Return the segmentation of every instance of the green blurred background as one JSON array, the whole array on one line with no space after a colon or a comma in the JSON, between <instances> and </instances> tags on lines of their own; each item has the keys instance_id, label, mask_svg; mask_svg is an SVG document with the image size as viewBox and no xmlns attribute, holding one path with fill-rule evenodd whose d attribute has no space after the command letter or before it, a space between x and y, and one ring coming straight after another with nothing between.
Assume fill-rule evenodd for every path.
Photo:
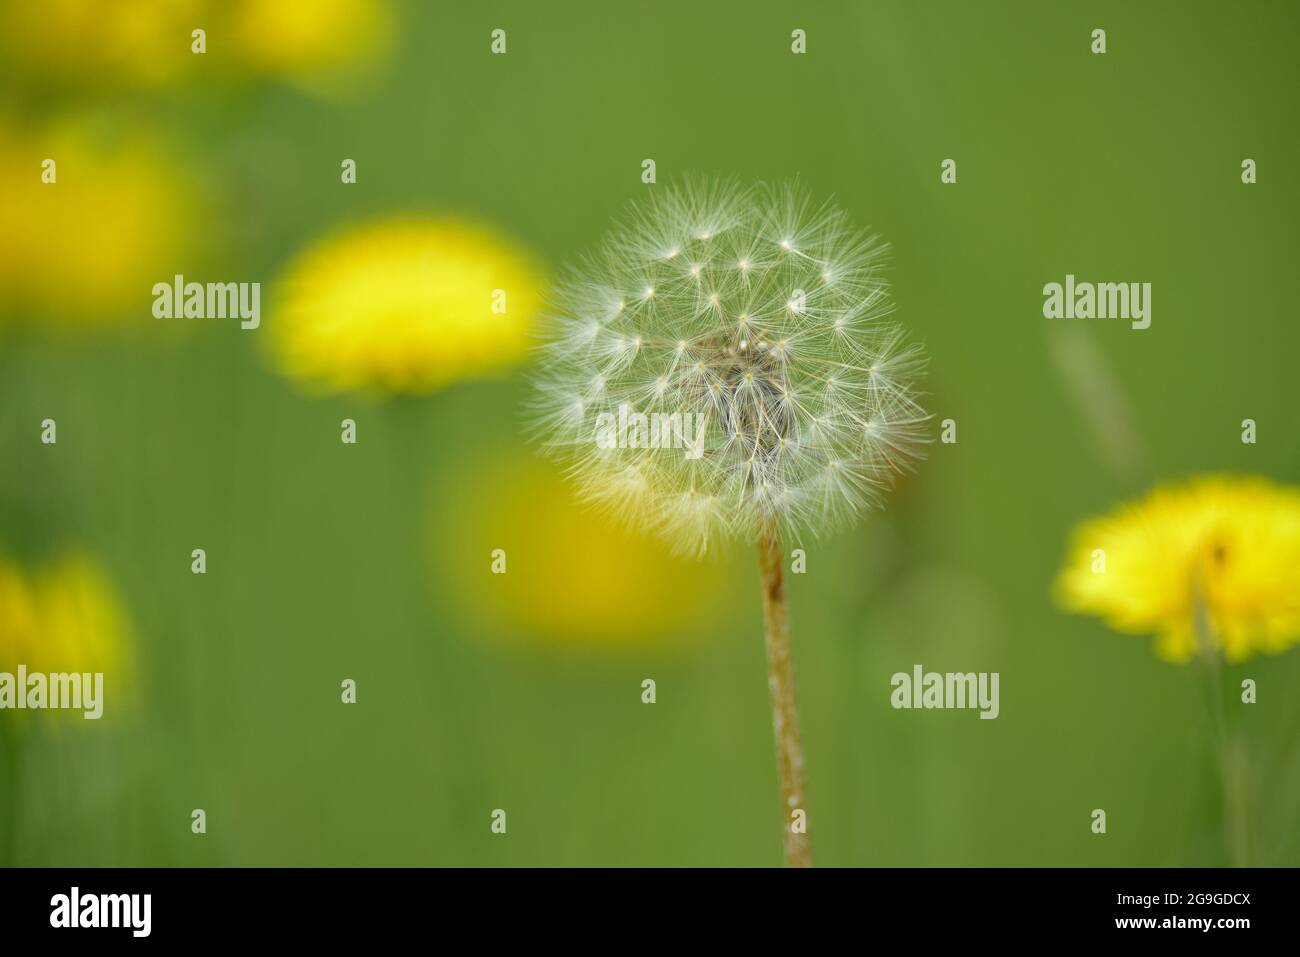
<instances>
[{"instance_id":1,"label":"green blurred background","mask_svg":"<svg viewBox=\"0 0 1300 957\"><path fill-rule=\"evenodd\" d=\"M893 242L897 315L930 356L928 409L959 428L857 531L806 543L809 570L789 583L815 854L823 865L1167 865L1224 863L1210 734L1195 670L1157 660L1148 642L1057 611L1050 594L1071 525L1161 481L1219 469L1297 480L1294 291L1299 11L1294 3L894 3L396 4L392 39L368 70L324 96L274 76L209 79L201 68L160 84L54 81L8 61L3 69L5 122L17 130L56 116L106 135L145 130L201 201L159 226L184 237L103 329L43 319L25 302L0 321L0 550L31 563L73 541L98 556L131 622L134 669L129 697L98 722L32 722L6 775L18 802L9 863L60 865L775 865L782 857L755 555L737 546L696 567L588 519L520 435L528 369L414 398L310 397L276 374L260 341L277 320L273 281L298 252L329 231L382 216L453 213L490 224L554 269L592 247L624 204L689 172L802 182ZM1256 864L1300 864L1300 653L1229 668L1259 682L1259 704L1247 709ZM263 281L263 329L151 320L149 285L172 275ZM1044 320L1041 287L1065 276L1153 283L1153 326ZM934 671L999 671L1002 715L890 709L890 675L918 663ZM1125 407L1139 454L1111 461L1055 354L1093 356L1086 392ZM636 615L601 606L604 587L631 592ZM508 55L489 55L489 31L508 30ZM39 422L58 419L58 446L39 444ZM489 575L490 551L510 554L507 576ZM358 183L339 184L341 158L357 159ZM358 420L358 444L339 443L342 418ZM1259 422L1258 445L1240 443L1242 418ZM657 160L659 185L640 183L642 159ZM357 680L358 704L340 704L339 682ZM958 161L957 185L939 183L942 159ZM1090 833L1091 809L1107 810L1108 834ZM508 811L508 834L489 832L492 809ZM194 547L207 549L208 574L190 574ZM1244 157L1258 161L1259 184L1241 184ZM790 53L791 29L807 31L807 55ZM190 833L191 808L207 811L207 834ZM1107 54L1088 51L1095 27L1107 30ZM657 704L640 703L645 677L657 681Z\"/></svg>"}]
</instances>

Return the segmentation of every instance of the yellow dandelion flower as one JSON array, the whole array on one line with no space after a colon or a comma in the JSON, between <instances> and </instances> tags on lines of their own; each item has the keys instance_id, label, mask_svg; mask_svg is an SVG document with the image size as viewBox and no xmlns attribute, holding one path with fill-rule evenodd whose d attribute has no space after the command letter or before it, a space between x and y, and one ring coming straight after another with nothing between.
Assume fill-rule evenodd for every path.
<instances>
[{"instance_id":1,"label":"yellow dandelion flower","mask_svg":"<svg viewBox=\"0 0 1300 957\"><path fill-rule=\"evenodd\" d=\"M541 280L530 259L510 242L486 229L450 219L432 222L398 221L369 225L337 235L308 250L287 272L268 338L283 373L321 391L364 389L389 393L426 394L458 379L493 373L521 360L527 354L531 324L540 303Z\"/></svg>"},{"instance_id":2,"label":"yellow dandelion flower","mask_svg":"<svg viewBox=\"0 0 1300 957\"><path fill-rule=\"evenodd\" d=\"M552 465L503 454L489 465L450 477L451 488L436 497L431 519L437 571L447 590L457 596L460 614L482 626L493 627L523 640L570 647L609 650L652 642L659 646L695 638L716 624L718 614L728 606L716 596L729 593L720 586L720 566L687 563L674 558L669 545L577 503L560 471ZM481 564L466 563L463 552L444 547L449 542L482 542ZM436 505L450 498L462 504L454 511ZM489 574L491 564L504 560L504 574Z\"/></svg>"},{"instance_id":3,"label":"yellow dandelion flower","mask_svg":"<svg viewBox=\"0 0 1300 957\"><path fill-rule=\"evenodd\" d=\"M229 37L237 56L253 70L268 74L280 75L309 92L320 93L337 91L345 79L373 62L388 45L392 32L392 12L389 4L378 0L315 0L310 5L243 0L229 8Z\"/></svg>"},{"instance_id":4,"label":"yellow dandelion flower","mask_svg":"<svg viewBox=\"0 0 1300 957\"><path fill-rule=\"evenodd\" d=\"M54 85L79 84L101 88L105 86L155 87L166 84L189 63L191 30L202 25L204 5L196 0L116 0L111 5L95 0L0 0L0 46L5 62L14 64Z\"/></svg>"},{"instance_id":5,"label":"yellow dandelion flower","mask_svg":"<svg viewBox=\"0 0 1300 957\"><path fill-rule=\"evenodd\" d=\"M51 88L93 95L107 89L158 89L188 77L210 83L213 73L283 77L309 92L335 92L360 69L370 65L390 43L394 16L389 0L314 0L310 4L279 0L119 0L109 4L97 0L0 0L0 58ZM204 54L195 54L193 30L204 30Z\"/></svg>"},{"instance_id":6,"label":"yellow dandelion flower","mask_svg":"<svg viewBox=\"0 0 1300 957\"><path fill-rule=\"evenodd\" d=\"M29 571L10 561L0 558L0 672L15 674L19 665L25 665L28 673L104 673L106 682L119 691L129 680L128 628L122 606L98 564L82 553L72 553L45 567Z\"/></svg>"},{"instance_id":7,"label":"yellow dandelion flower","mask_svg":"<svg viewBox=\"0 0 1300 957\"><path fill-rule=\"evenodd\" d=\"M37 612L35 599L27 575L17 566L0 558L0 672L12 672L17 664L25 661L39 643L36 638L37 624Z\"/></svg>"},{"instance_id":8,"label":"yellow dandelion flower","mask_svg":"<svg viewBox=\"0 0 1300 957\"><path fill-rule=\"evenodd\" d=\"M1119 632L1157 635L1157 653L1171 661L1186 662L1208 642L1218 647L1229 662L1243 661L1258 652L1279 653L1300 640L1300 490L1252 477L1210 476L1155 490L1145 498L1076 528L1067 562L1057 581L1058 600L1070 611L1097 615Z\"/></svg>"},{"instance_id":9,"label":"yellow dandelion flower","mask_svg":"<svg viewBox=\"0 0 1300 957\"><path fill-rule=\"evenodd\" d=\"M0 181L5 182L5 229L0 231L0 324L26 315L80 326L151 317L148 291L153 283L170 275L178 254L190 247L185 222L194 207L194 191L151 140L127 132L109 143L73 126L38 132L0 126ZM52 175L53 182L43 182L43 175Z\"/></svg>"}]
</instances>

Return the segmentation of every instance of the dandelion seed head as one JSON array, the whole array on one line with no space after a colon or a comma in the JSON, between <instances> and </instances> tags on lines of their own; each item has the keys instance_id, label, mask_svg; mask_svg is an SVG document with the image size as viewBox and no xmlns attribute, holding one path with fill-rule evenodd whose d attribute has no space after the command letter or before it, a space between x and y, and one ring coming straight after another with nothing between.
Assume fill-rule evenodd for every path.
<instances>
[{"instance_id":1,"label":"dandelion seed head","mask_svg":"<svg viewBox=\"0 0 1300 957\"><path fill-rule=\"evenodd\" d=\"M535 403L536 433L548 450L567 464L584 498L658 531L683 550L699 554L725 538L752 538L773 522L795 535L831 530L874 505L894 474L911 468L926 440L926 420L915 385L924 360L891 321L888 288L882 273L887 245L857 228L835 207L813 205L799 188L742 188L730 183L698 183L662 191L633 209L596 254L575 269L555 293L553 314L545 321ZM682 416L690 443L670 448L637 442L597 443L598 420L615 421L621 412ZM586 341L569 332L591 314L611 315ZM611 337L637 344L620 350L592 347ZM610 292L624 306L611 314L597 307ZM683 258L674 264L663 257L666 248Z\"/></svg>"}]
</instances>

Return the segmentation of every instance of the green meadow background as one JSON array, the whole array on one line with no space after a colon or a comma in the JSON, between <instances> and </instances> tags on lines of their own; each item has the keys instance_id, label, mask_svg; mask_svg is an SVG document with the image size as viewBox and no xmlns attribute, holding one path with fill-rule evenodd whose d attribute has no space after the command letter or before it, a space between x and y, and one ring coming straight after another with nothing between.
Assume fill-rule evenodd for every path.
<instances>
[{"instance_id":1,"label":"green meadow background","mask_svg":"<svg viewBox=\"0 0 1300 957\"><path fill-rule=\"evenodd\" d=\"M201 184L208 209L177 224L198 242L140 289L135 321L116 330L47 332L39 323L0 323L0 549L30 561L75 541L98 556L133 623L132 685L98 722L33 723L2 773L17 796L11 865L778 865L782 849L755 558L747 546L645 580L660 592L636 618L596 609L595 637L572 641L550 613L598 601L611 578L589 581L555 497L529 494L541 464L521 432L528 368L414 399L312 398L276 374L263 340L277 320L274 280L298 252L334 229L391 215L458 215L493 225L554 270L592 247L624 205L691 172L801 182L892 242L896 314L930 356L927 408L959 430L854 531L804 543L809 570L789 583L814 851L819 865L1202 865L1226 863L1209 725L1196 669L1157 660L1149 642L1058 611L1050 593L1072 524L1164 481L1220 470L1298 481L1295 291L1300 9L1293 3L658 2L399 4L395 41L376 69L341 98L316 98L275 82L208 88L201 73L162 91L87 94L93 122L153 129ZM1250 742L1253 864L1300 865L1300 650L1228 668L1228 680L1256 679L1260 701L1240 715ZM263 328L151 320L149 284L172 276L263 282ZM1043 319L1041 287L1069 273L1082 280L1152 282L1152 325ZM999 671L1002 713L891 710L890 675L919 663L935 671ZM4 100L55 109L8 70ZM1107 452L1106 430L1132 432L1124 455ZM58 420L58 446L39 444L42 418ZM489 55L489 32L507 29L508 54ZM495 547L511 556L506 577L488 574ZM358 420L358 444L339 443L342 418ZM338 182L343 157L358 162L357 184ZM358 703L340 704L341 679L357 680ZM642 159L656 159L659 184L640 183ZM208 551L207 575L189 572L194 547ZM807 31L807 55L790 53L791 29ZM1091 809L1106 809L1108 833L1090 833ZM940 184L943 159L958 161L957 185ZM1090 54L1090 31L1105 28L1108 52ZM1258 184L1240 182L1244 157L1258 161ZM507 810L508 834L489 832L494 808ZM1258 421L1258 444L1239 441L1245 417ZM207 834L191 834L191 809L207 811ZM645 677L657 680L657 704L640 703ZM1118 408L1100 433L1089 410ZM631 559L620 587L640 588Z\"/></svg>"}]
</instances>

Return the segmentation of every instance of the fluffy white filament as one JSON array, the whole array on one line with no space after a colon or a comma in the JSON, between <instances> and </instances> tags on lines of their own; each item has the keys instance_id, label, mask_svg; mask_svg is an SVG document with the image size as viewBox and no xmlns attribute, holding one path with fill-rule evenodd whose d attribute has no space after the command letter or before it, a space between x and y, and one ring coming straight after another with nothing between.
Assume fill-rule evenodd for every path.
<instances>
[{"instance_id":1,"label":"fluffy white filament","mask_svg":"<svg viewBox=\"0 0 1300 957\"><path fill-rule=\"evenodd\" d=\"M819 532L842 524L873 503L894 473L910 467L926 437L926 416L912 385L924 362L888 318L892 310L881 269L888 246L852 227L839 209L812 206L797 188L746 190L731 184L699 184L654 194L557 290L556 309L544 326L535 422L540 439L572 469L583 497L664 534L681 549L701 554L720 536L756 537L761 523L775 521L792 533ZM687 426L679 431L647 432L637 414Z\"/></svg>"}]
</instances>

